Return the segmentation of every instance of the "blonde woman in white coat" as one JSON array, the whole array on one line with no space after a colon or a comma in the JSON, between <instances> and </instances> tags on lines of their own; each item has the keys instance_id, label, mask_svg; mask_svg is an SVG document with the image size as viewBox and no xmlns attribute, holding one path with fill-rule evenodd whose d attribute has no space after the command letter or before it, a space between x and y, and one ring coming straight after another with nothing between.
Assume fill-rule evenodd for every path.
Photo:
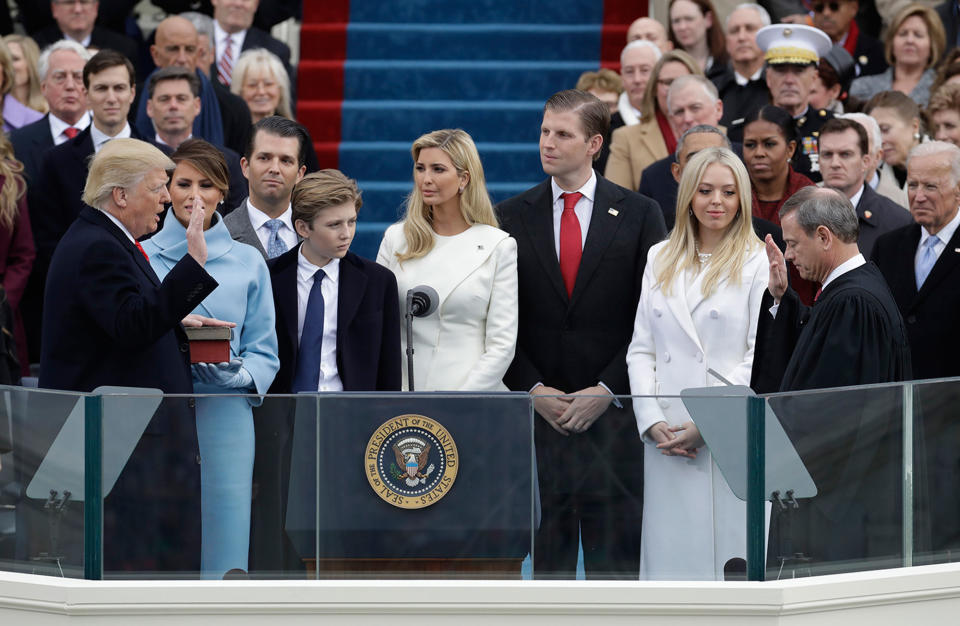
<instances>
[{"instance_id":1,"label":"blonde woman in white coat","mask_svg":"<svg viewBox=\"0 0 960 626\"><path fill-rule=\"evenodd\" d=\"M486 188L481 162L474 143L466 132L458 129L432 131L413 143L414 183L403 220L387 228L376 261L393 271L397 278L402 318L407 290L422 284L436 289L440 305L431 315L414 320L413 329L415 390L506 391L502 379L514 356L518 315L517 242L498 226ZM403 390L408 390L407 368L403 367Z\"/></svg>"},{"instance_id":2,"label":"blonde woman in white coat","mask_svg":"<svg viewBox=\"0 0 960 626\"><path fill-rule=\"evenodd\" d=\"M749 176L739 157L725 148L709 148L697 153L685 167L679 186L675 227L668 240L650 248L632 340L627 355L631 392L634 396L677 395L686 388L721 384L706 372L709 367L736 384L749 385L760 304L769 276L763 245L752 230ZM746 558L746 505L733 495L679 398L635 398L633 403L639 430L645 442L641 566L640 579L699 580L722 580L725 563L732 558Z\"/></svg>"}]
</instances>

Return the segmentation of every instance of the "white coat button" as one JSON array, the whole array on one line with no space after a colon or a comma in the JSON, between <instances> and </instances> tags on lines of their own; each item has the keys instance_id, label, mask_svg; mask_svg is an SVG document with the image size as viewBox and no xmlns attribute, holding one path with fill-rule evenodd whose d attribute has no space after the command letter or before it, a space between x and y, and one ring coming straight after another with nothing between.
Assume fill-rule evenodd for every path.
<instances>
[{"instance_id":1,"label":"white coat button","mask_svg":"<svg viewBox=\"0 0 960 626\"><path fill-rule=\"evenodd\" d=\"M671 359L669 352L664 352L663 356L664 362L669 363Z\"/></svg>"},{"instance_id":2,"label":"white coat button","mask_svg":"<svg viewBox=\"0 0 960 626\"><path fill-rule=\"evenodd\" d=\"M719 316L719 312L716 310L714 309L710 311L710 317L713 319L717 319Z\"/></svg>"},{"instance_id":3,"label":"white coat button","mask_svg":"<svg viewBox=\"0 0 960 626\"><path fill-rule=\"evenodd\" d=\"M658 400L659 406L664 409L665 409L669 408L670 404L670 402L666 399L662 398Z\"/></svg>"},{"instance_id":4,"label":"white coat button","mask_svg":"<svg viewBox=\"0 0 960 626\"><path fill-rule=\"evenodd\" d=\"M703 354L701 353L697 353L696 358L698 363L702 363L703 361Z\"/></svg>"},{"instance_id":5,"label":"white coat button","mask_svg":"<svg viewBox=\"0 0 960 626\"><path fill-rule=\"evenodd\" d=\"M654 308L653 311L654 315L659 318L660 317L662 316L662 313L660 309L656 308Z\"/></svg>"}]
</instances>

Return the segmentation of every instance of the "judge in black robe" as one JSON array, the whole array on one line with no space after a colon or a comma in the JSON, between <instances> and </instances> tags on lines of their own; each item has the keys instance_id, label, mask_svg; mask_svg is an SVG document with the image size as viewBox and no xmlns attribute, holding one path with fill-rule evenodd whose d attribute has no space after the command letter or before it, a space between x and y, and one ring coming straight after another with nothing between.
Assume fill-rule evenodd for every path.
<instances>
[{"instance_id":1,"label":"judge in black robe","mask_svg":"<svg viewBox=\"0 0 960 626\"><path fill-rule=\"evenodd\" d=\"M811 187L795 194L782 208L781 217L788 259L796 265L804 278L828 283L811 308L802 304L794 291L786 287L786 269L781 254L771 242L766 246L771 260L771 286L761 307L753 380L755 390L790 392L900 381L911 378L910 356L903 320L878 268L865 262L857 247L858 218L848 200L832 190ZM769 401L817 486L817 497L799 500L799 508L785 515L774 510L768 554L772 567L811 569L828 564L824 571L842 571L898 565L902 550L901 501L901 387L882 387L774 397ZM799 225L817 214L826 221L808 233ZM782 293L775 316L770 313L775 300L770 291Z\"/></svg>"}]
</instances>

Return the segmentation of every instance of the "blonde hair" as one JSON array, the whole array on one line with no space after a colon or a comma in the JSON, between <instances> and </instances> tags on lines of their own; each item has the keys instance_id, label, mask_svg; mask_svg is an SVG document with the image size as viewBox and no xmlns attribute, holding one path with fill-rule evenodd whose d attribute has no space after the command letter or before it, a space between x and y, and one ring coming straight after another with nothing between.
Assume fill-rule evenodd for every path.
<instances>
[{"instance_id":1,"label":"blonde hair","mask_svg":"<svg viewBox=\"0 0 960 626\"><path fill-rule=\"evenodd\" d=\"M3 178L3 183L0 189L0 227L11 231L16 221L19 211L18 203L25 193L26 185L22 175L23 167L22 163L16 159L12 145L5 133L0 132L0 174Z\"/></svg>"},{"instance_id":2,"label":"blonde hair","mask_svg":"<svg viewBox=\"0 0 960 626\"><path fill-rule=\"evenodd\" d=\"M20 48L28 69L28 98L24 105L41 113L45 113L49 111L48 105L41 92L39 75L37 69L40 52L39 48L35 41L30 37L18 34L10 34L2 37L4 44L16 43ZM15 84L14 70L12 68L12 53L11 55L11 77Z\"/></svg>"},{"instance_id":3,"label":"blonde hair","mask_svg":"<svg viewBox=\"0 0 960 626\"><path fill-rule=\"evenodd\" d=\"M891 68L895 66L895 60L893 50L893 42L897 32L907 19L914 16L918 17L924 22L927 29L930 46L929 56L925 68L935 67L944 53L946 46L946 36L941 19L936 11L921 4L913 3L902 8L895 16L888 27L884 37L884 57Z\"/></svg>"},{"instance_id":4,"label":"blonde hair","mask_svg":"<svg viewBox=\"0 0 960 626\"><path fill-rule=\"evenodd\" d=\"M672 62L678 62L684 65L692 75L704 76L704 74L698 63L687 53L682 50L675 49L663 54L652 71L644 92L641 108L641 118L646 121L654 118L657 106L657 86L662 68L666 64Z\"/></svg>"},{"instance_id":5,"label":"blonde hair","mask_svg":"<svg viewBox=\"0 0 960 626\"><path fill-rule=\"evenodd\" d=\"M467 224L486 224L494 227L498 225L486 187L482 165L477 149L470 135L461 129L445 129L431 132L421 136L412 144L411 153L415 164L422 150L426 148L438 148L448 155L458 174L469 173L469 179L459 199L460 210ZM405 215L402 221L404 234L407 245L405 251L395 254L400 262L424 256L434 247L435 239L432 227L432 209L424 203L420 189L415 185L407 199Z\"/></svg>"},{"instance_id":6,"label":"blonde hair","mask_svg":"<svg viewBox=\"0 0 960 626\"><path fill-rule=\"evenodd\" d=\"M118 138L107 142L91 161L82 199L87 205L105 210L114 188L130 189L138 184L149 172L158 168L169 171L175 168L174 162L157 148L146 142L130 138Z\"/></svg>"},{"instance_id":7,"label":"blonde hair","mask_svg":"<svg viewBox=\"0 0 960 626\"><path fill-rule=\"evenodd\" d=\"M742 271L747 252L751 252L761 246L761 242L753 230L751 215L751 191L749 175L741 160L729 149L714 147L698 151L689 161L683 171L677 197L675 225L663 250L656 260L654 269L657 285L669 296L674 280L687 269L699 267L699 260L696 248L696 241L699 230L699 221L692 217L692 200L708 167L716 163L725 166L731 170L736 181L739 209L734 219L728 227L719 244L713 252L700 288L705 298L712 295L723 281L728 280L740 285Z\"/></svg>"},{"instance_id":8,"label":"blonde hair","mask_svg":"<svg viewBox=\"0 0 960 626\"><path fill-rule=\"evenodd\" d=\"M255 69L264 69L273 75L280 88L280 97L275 114L290 119L294 119L291 107L290 81L281 61L274 53L262 48L255 48L244 51L238 58L233 68L230 91L239 97L248 72Z\"/></svg>"},{"instance_id":9,"label":"blonde hair","mask_svg":"<svg viewBox=\"0 0 960 626\"><path fill-rule=\"evenodd\" d=\"M311 230L313 222L322 210L351 202L358 211L362 205L361 193L356 181L348 177L338 170L334 169L324 169L307 175L296 184L291 194L292 219L294 223L298 220L304 221Z\"/></svg>"}]
</instances>

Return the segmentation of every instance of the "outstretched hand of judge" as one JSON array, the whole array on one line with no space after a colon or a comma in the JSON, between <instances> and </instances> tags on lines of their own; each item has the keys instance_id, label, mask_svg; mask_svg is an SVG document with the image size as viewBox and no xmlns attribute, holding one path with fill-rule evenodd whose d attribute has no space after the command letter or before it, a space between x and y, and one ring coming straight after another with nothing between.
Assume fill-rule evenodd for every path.
<instances>
[{"instance_id":1,"label":"outstretched hand of judge","mask_svg":"<svg viewBox=\"0 0 960 626\"><path fill-rule=\"evenodd\" d=\"M769 264L769 273L768 290L774 298L775 302L779 303L788 286L787 270L784 256L770 234L767 234L765 238L765 246Z\"/></svg>"},{"instance_id":2,"label":"outstretched hand of judge","mask_svg":"<svg viewBox=\"0 0 960 626\"><path fill-rule=\"evenodd\" d=\"M229 389L244 389L253 385L252 375L244 368L242 359L236 358L229 362L213 363L196 363L191 366L194 379L206 384Z\"/></svg>"},{"instance_id":3,"label":"outstretched hand of judge","mask_svg":"<svg viewBox=\"0 0 960 626\"><path fill-rule=\"evenodd\" d=\"M204 226L205 212L202 201L199 196L195 198L193 208L190 214L190 220L186 230L186 236L188 248L188 254L194 258L201 267L204 266L207 258L207 247L204 232Z\"/></svg>"}]
</instances>

